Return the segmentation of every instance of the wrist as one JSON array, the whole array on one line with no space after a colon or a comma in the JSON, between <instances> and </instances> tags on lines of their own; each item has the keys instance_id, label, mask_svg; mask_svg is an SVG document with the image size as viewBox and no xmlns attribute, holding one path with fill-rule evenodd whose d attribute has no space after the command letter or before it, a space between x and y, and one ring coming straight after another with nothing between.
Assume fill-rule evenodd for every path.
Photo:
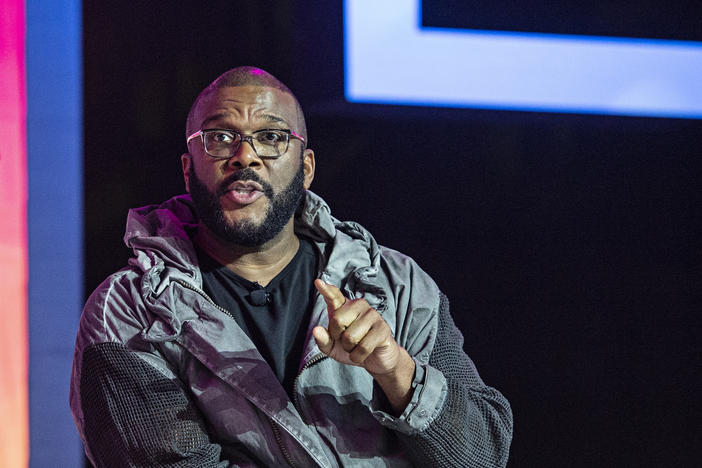
<instances>
[{"instance_id":1,"label":"wrist","mask_svg":"<svg viewBox=\"0 0 702 468\"><path fill-rule=\"evenodd\" d=\"M411 400L413 393L412 382L414 378L415 368L415 362L404 348L400 347L400 355L398 359L398 364L394 369L387 373L377 374L371 373L371 375L383 391L395 414L398 415L402 413Z\"/></svg>"}]
</instances>

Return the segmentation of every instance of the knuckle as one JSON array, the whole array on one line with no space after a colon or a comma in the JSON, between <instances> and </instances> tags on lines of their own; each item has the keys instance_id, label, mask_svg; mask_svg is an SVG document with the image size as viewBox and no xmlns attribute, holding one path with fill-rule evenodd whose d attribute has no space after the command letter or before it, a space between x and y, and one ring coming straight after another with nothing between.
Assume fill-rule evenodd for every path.
<instances>
[{"instance_id":1,"label":"knuckle","mask_svg":"<svg viewBox=\"0 0 702 468\"><path fill-rule=\"evenodd\" d=\"M333 317L330 321L330 326L335 327L341 330L345 330L346 329L346 325L342 323L342 320L338 317Z\"/></svg>"},{"instance_id":2,"label":"knuckle","mask_svg":"<svg viewBox=\"0 0 702 468\"><path fill-rule=\"evenodd\" d=\"M340 339L343 346L346 348L346 347L353 348L355 347L357 343L357 339L350 333L346 331L340 335Z\"/></svg>"},{"instance_id":3,"label":"knuckle","mask_svg":"<svg viewBox=\"0 0 702 468\"><path fill-rule=\"evenodd\" d=\"M381 332L386 333L390 333L391 331L389 324L378 314L378 315L374 321L373 326L373 328Z\"/></svg>"},{"instance_id":4,"label":"knuckle","mask_svg":"<svg viewBox=\"0 0 702 468\"><path fill-rule=\"evenodd\" d=\"M369 346L369 345L364 342L362 342L357 344L354 350L355 351L362 355L369 355L372 350Z\"/></svg>"}]
</instances>

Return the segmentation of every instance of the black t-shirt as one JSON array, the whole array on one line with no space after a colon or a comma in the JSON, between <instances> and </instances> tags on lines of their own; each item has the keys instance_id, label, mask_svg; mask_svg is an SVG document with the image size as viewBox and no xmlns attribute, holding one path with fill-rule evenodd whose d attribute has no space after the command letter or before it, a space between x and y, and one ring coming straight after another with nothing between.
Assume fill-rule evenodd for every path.
<instances>
[{"instance_id":1,"label":"black t-shirt","mask_svg":"<svg viewBox=\"0 0 702 468\"><path fill-rule=\"evenodd\" d=\"M315 290L313 283L317 273L317 259L314 246L307 240L300 238L300 246L296 254L286 267L265 287L241 277L213 259L196 246L203 278L203 289L217 304L230 312L238 324L249 337L270 366L289 395L292 395L294 380L298 372Z\"/></svg>"}]
</instances>

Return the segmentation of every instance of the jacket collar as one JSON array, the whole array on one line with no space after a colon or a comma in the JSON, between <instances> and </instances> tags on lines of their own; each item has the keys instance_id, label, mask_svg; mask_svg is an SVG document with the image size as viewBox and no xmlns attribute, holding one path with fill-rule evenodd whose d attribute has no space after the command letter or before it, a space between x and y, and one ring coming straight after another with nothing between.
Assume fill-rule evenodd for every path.
<instances>
[{"instance_id":1,"label":"jacket collar","mask_svg":"<svg viewBox=\"0 0 702 468\"><path fill-rule=\"evenodd\" d=\"M159 340L168 339L180 333L182 321L188 319L177 316L172 307L170 294L160 297L175 281L187 283L198 289L202 289L202 278L191 236L199 223L190 195L178 195L159 205L152 205L129 210L124 241L135 253L129 264L142 272L142 295L144 300L163 322L151 327ZM332 216L330 209L323 199L310 191L306 191L305 197L295 216L295 232L313 240L319 250L320 257L321 279L340 287L347 297L354 298L362 296L374 307L382 313L385 307L385 294L374 280L380 268L380 248L370 233L356 222L341 222ZM322 314L318 321L326 322L326 314Z\"/></svg>"},{"instance_id":2,"label":"jacket collar","mask_svg":"<svg viewBox=\"0 0 702 468\"><path fill-rule=\"evenodd\" d=\"M130 260L130 264L144 272L157 268L156 282L164 279L163 271L174 274L180 279L194 281L198 287L202 284L196 254L190 237L199 223L190 195L178 195L159 205L150 205L133 209L129 211L124 239L125 244L133 250L135 257ZM337 239L340 232L345 235L341 242L345 244L344 253L349 248L353 249L353 256L365 257L366 266L377 266L379 254L378 245L368 231L355 222L342 222L333 217L327 203L311 191L306 191L305 197L295 216L295 232L319 243L328 243ZM329 258L327 264L334 268L333 258ZM159 287L155 283L154 291L161 291L164 286Z\"/></svg>"}]
</instances>

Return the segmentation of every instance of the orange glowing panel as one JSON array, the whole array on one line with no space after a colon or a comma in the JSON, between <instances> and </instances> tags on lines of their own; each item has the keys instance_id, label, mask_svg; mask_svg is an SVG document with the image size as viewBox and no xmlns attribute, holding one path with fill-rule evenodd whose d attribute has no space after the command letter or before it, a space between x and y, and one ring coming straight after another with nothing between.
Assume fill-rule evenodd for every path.
<instances>
[{"instance_id":1,"label":"orange glowing panel","mask_svg":"<svg viewBox=\"0 0 702 468\"><path fill-rule=\"evenodd\" d=\"M0 467L26 467L28 463L28 388L27 291L27 218L26 214L27 196L26 153L25 34L25 13L23 0L3 0L0 17L0 269L2 276L0 283L0 316L3 322L0 331L0 422Z\"/></svg>"}]
</instances>

